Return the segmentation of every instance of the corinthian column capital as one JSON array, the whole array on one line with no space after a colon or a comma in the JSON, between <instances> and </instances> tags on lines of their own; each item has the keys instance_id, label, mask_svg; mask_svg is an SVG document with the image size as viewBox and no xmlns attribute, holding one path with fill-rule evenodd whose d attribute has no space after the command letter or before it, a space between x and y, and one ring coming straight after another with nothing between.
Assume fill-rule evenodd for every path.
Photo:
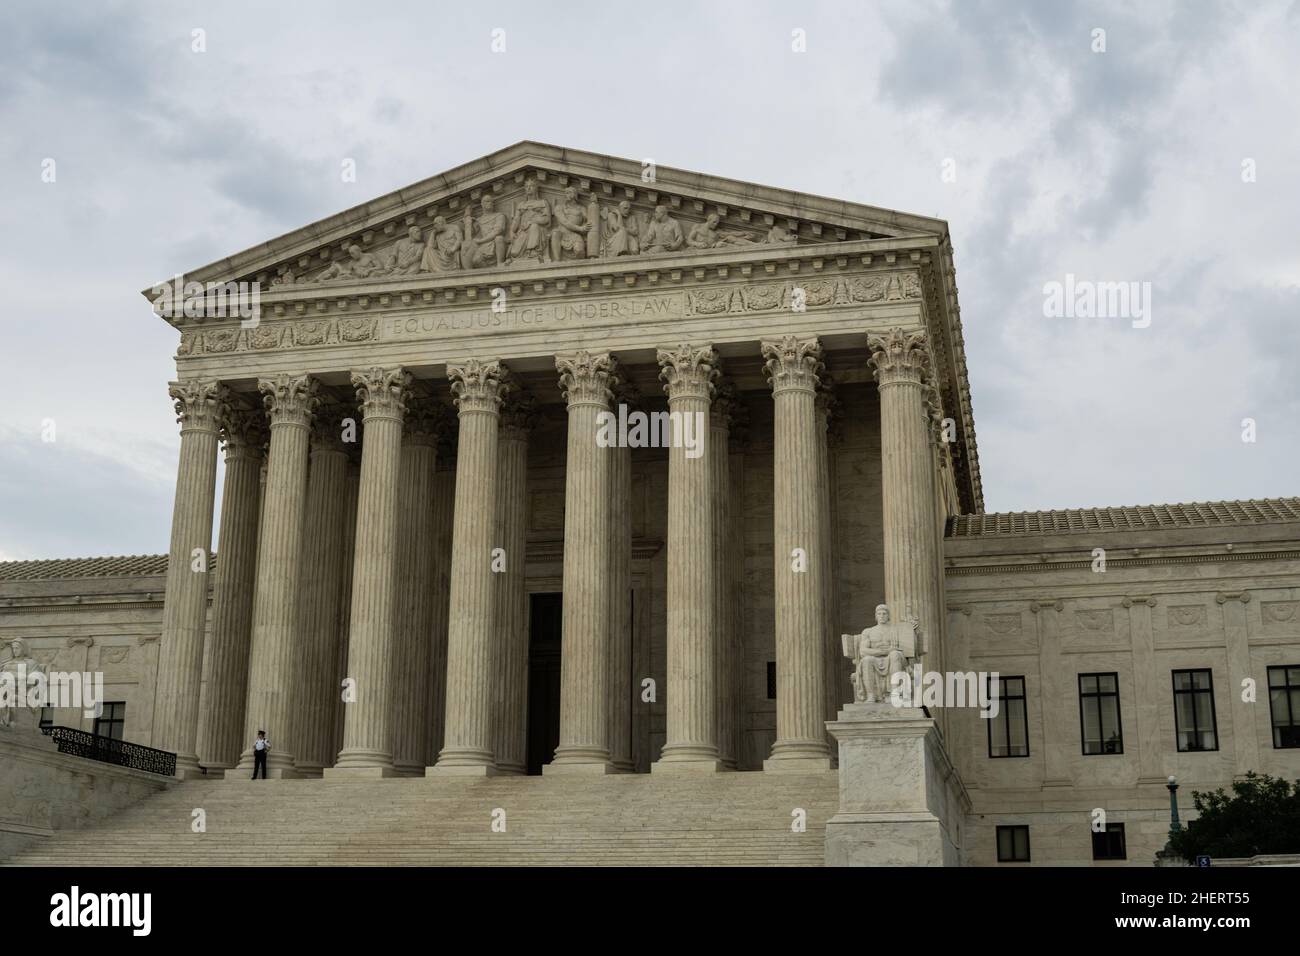
<instances>
[{"instance_id":1,"label":"corinthian column capital","mask_svg":"<svg viewBox=\"0 0 1300 956\"><path fill-rule=\"evenodd\" d=\"M454 417L449 407L443 402L431 396L422 396L408 401L404 424L404 442L409 445L425 445L436 448L449 428Z\"/></svg>"},{"instance_id":2,"label":"corinthian column capital","mask_svg":"<svg viewBox=\"0 0 1300 956\"><path fill-rule=\"evenodd\" d=\"M556 355L556 369L560 374L559 385L568 405L594 404L607 408L612 400L612 387L616 379L614 360L608 352L593 353L583 349L576 352Z\"/></svg>"},{"instance_id":3,"label":"corinthian column capital","mask_svg":"<svg viewBox=\"0 0 1300 956\"><path fill-rule=\"evenodd\" d=\"M499 437L506 439L525 439L535 425L537 415L535 398L527 392L517 392L510 395L502 404Z\"/></svg>"},{"instance_id":4,"label":"corinthian column capital","mask_svg":"<svg viewBox=\"0 0 1300 956\"><path fill-rule=\"evenodd\" d=\"M456 405L461 413L476 411L497 413L503 398L513 387L508 378L508 369L499 361L483 361L471 358L458 365L449 365L447 371Z\"/></svg>"},{"instance_id":5,"label":"corinthian column capital","mask_svg":"<svg viewBox=\"0 0 1300 956\"><path fill-rule=\"evenodd\" d=\"M364 419L384 418L401 420L409 397L412 380L410 373L399 367L388 369L374 367L352 372L351 383L355 389L357 400L362 409Z\"/></svg>"},{"instance_id":6,"label":"corinthian column capital","mask_svg":"<svg viewBox=\"0 0 1300 956\"><path fill-rule=\"evenodd\" d=\"M718 369L719 357L711 345L694 346L683 343L674 349L658 350L657 361L661 367L660 376L670 401L680 398L695 398L712 399L715 381L720 374Z\"/></svg>"},{"instance_id":7,"label":"corinthian column capital","mask_svg":"<svg viewBox=\"0 0 1300 956\"><path fill-rule=\"evenodd\" d=\"M929 366L929 353L926 333L922 330L906 331L900 328L895 328L883 335L868 334L868 346L871 351L871 362L874 366L876 379L880 386L908 383L920 383L925 372Z\"/></svg>"},{"instance_id":8,"label":"corinthian column capital","mask_svg":"<svg viewBox=\"0 0 1300 956\"><path fill-rule=\"evenodd\" d=\"M271 425L284 424L294 424L307 428L320 401L317 381L312 376L283 373L274 378L259 380L258 389L262 394Z\"/></svg>"},{"instance_id":9,"label":"corinthian column capital","mask_svg":"<svg viewBox=\"0 0 1300 956\"><path fill-rule=\"evenodd\" d=\"M319 407L314 415L310 443L312 451L348 451L347 444L344 440L344 419L349 418L350 409L344 405L336 403Z\"/></svg>"},{"instance_id":10,"label":"corinthian column capital","mask_svg":"<svg viewBox=\"0 0 1300 956\"><path fill-rule=\"evenodd\" d=\"M269 437L265 415L261 410L228 406L220 424L220 437L225 446L225 456L227 461L245 457L260 458Z\"/></svg>"},{"instance_id":11,"label":"corinthian column capital","mask_svg":"<svg viewBox=\"0 0 1300 956\"><path fill-rule=\"evenodd\" d=\"M765 370L774 393L790 390L815 391L823 369L821 345L816 337L801 339L793 335L786 335L778 341L761 342L761 354L766 359Z\"/></svg>"},{"instance_id":12,"label":"corinthian column capital","mask_svg":"<svg viewBox=\"0 0 1300 956\"><path fill-rule=\"evenodd\" d=\"M169 396L174 400L177 422L181 424L181 431L194 430L217 432L224 416L229 407L229 390L223 383L216 381L169 382Z\"/></svg>"},{"instance_id":13,"label":"corinthian column capital","mask_svg":"<svg viewBox=\"0 0 1300 956\"><path fill-rule=\"evenodd\" d=\"M716 386L714 397L710 407L710 422L713 427L729 428L740 406L739 396L734 384L729 381L721 383Z\"/></svg>"}]
</instances>

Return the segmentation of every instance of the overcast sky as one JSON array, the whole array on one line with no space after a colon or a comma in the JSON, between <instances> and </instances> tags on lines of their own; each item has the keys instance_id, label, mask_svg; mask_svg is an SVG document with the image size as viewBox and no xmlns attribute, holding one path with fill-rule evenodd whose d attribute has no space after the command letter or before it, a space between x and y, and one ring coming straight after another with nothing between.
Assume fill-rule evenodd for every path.
<instances>
[{"instance_id":1,"label":"overcast sky","mask_svg":"<svg viewBox=\"0 0 1300 956\"><path fill-rule=\"evenodd\" d=\"M1289 496L1300 490L1300 107L1300 6L1284 3L821 3L432 3L31 3L7 0L0 18L0 269L5 297L0 355L0 560L166 551L178 436L166 390L178 334L151 314L140 288L525 138L944 218L951 223L987 511ZM1044 317L1044 285L1070 275L1093 281L1151 283L1151 320ZM340 182L342 158L357 160L356 183ZM1256 420L1256 442L1242 442L1244 418ZM505 53L490 51L495 28L505 30ZM804 30L807 52L793 51L793 30ZM45 160L54 159L55 182L42 182ZM194 52L194 30L204 30L205 52Z\"/></svg>"}]
</instances>

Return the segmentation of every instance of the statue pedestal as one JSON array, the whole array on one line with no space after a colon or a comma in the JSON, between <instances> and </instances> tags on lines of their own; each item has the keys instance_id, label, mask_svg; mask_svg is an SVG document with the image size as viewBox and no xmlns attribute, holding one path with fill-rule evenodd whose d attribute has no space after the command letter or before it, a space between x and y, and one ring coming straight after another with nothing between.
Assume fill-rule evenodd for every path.
<instances>
[{"instance_id":1,"label":"statue pedestal","mask_svg":"<svg viewBox=\"0 0 1300 956\"><path fill-rule=\"evenodd\" d=\"M919 709L860 703L847 705L827 727L838 743L840 800L839 812L826 823L825 858L827 866L960 866L965 814L970 810L969 798L945 750L942 736L934 720Z\"/></svg>"}]
</instances>

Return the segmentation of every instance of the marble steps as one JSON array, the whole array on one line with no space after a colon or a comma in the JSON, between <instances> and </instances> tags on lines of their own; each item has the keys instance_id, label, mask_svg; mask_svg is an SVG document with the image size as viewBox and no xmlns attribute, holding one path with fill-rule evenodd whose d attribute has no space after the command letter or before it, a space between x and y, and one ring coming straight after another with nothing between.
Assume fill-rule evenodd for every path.
<instances>
[{"instance_id":1,"label":"marble steps","mask_svg":"<svg viewBox=\"0 0 1300 956\"><path fill-rule=\"evenodd\" d=\"M838 808L837 774L796 775L738 773L703 776L623 775L603 777L518 777L459 780L429 778L347 781L316 780L192 781L177 785L91 829L63 832L11 860L26 865L822 865L824 823ZM807 812L807 832L794 834L789 828L795 806ZM206 811L207 833L190 831L191 811L198 806ZM507 833L491 832L491 814L498 806L506 811Z\"/></svg>"}]
</instances>

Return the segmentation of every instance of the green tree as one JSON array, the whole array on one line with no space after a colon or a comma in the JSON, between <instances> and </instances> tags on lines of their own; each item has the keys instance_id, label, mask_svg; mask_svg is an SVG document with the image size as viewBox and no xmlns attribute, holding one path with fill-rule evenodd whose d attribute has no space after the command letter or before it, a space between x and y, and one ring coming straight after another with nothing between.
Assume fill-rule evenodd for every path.
<instances>
[{"instance_id":1,"label":"green tree","mask_svg":"<svg viewBox=\"0 0 1300 956\"><path fill-rule=\"evenodd\" d=\"M1193 800L1198 816L1178 833L1170 835L1169 848L1190 862L1200 855L1222 858L1247 857L1262 854L1300 853L1300 780L1293 785L1284 779L1250 773L1244 779L1232 783L1230 795L1221 788L1211 792L1193 791Z\"/></svg>"}]
</instances>

